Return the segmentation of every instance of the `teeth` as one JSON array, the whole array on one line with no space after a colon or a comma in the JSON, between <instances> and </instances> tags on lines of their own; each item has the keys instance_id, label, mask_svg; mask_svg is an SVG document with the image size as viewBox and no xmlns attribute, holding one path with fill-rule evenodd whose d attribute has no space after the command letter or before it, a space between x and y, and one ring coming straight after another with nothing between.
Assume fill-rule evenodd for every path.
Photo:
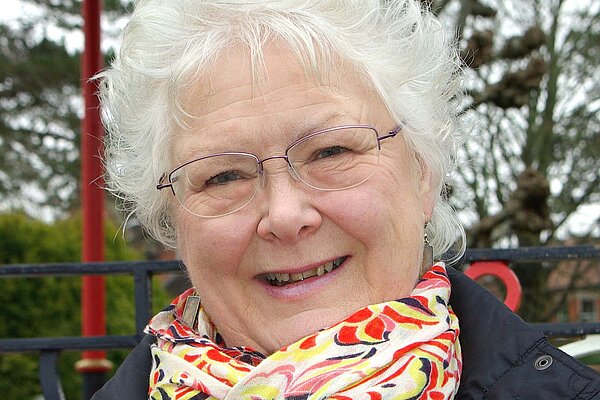
<instances>
[{"instance_id":1,"label":"teeth","mask_svg":"<svg viewBox=\"0 0 600 400\"><path fill-rule=\"evenodd\" d=\"M291 280L294 281L299 281L304 279L303 274L301 273L299 274L290 274Z\"/></svg>"},{"instance_id":2,"label":"teeth","mask_svg":"<svg viewBox=\"0 0 600 400\"><path fill-rule=\"evenodd\" d=\"M317 269L313 269L308 271L307 271L302 274L304 279L306 279L317 275Z\"/></svg>"},{"instance_id":3,"label":"teeth","mask_svg":"<svg viewBox=\"0 0 600 400\"><path fill-rule=\"evenodd\" d=\"M270 273L266 275L266 280L274 286L283 286L288 283L292 283L302 281L311 277L317 276L321 276L333 270L341 265L345 261L347 257L343 257L338 259L319 266L303 273L287 274L278 274Z\"/></svg>"}]
</instances>

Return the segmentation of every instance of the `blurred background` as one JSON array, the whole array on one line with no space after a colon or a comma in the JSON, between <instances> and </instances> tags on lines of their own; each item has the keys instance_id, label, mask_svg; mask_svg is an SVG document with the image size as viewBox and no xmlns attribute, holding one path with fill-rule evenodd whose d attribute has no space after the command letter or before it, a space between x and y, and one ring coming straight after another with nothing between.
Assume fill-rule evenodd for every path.
<instances>
[{"instance_id":1,"label":"blurred background","mask_svg":"<svg viewBox=\"0 0 600 400\"><path fill-rule=\"evenodd\" d=\"M468 244L470 248L575 245L600 245L600 231L600 1L589 0L424 0L457 37L465 67L467 95L461 107L467 144L462 147L448 195L467 229ZM81 2L76 0L2 0L0 15L0 264L66 262L81 261L80 131L83 114L80 62L83 45ZM511 265L523 287L523 301L518 313L528 322L600 321L600 263L596 261L547 262L537 268L517 263ZM0 283L0 338L80 335L80 278L1 279ZM132 217L125 226L116 201L107 194L105 216L106 260L172 259L176 257L146 236ZM20 354L0 355L0 392L8 399L32 399L40 393L37 371L38 357ZM126 335L134 331L132 281L124 277L108 277L107 282L107 334ZM117 50L116 41L133 5L132 1L104 0L102 19L102 48L107 64ZM72 368L79 355L71 352L61 356L61 374L67 399L80 397L81 378ZM154 281L157 308L164 307L182 286L181 280L166 277ZM117 366L127 352L109 352L109 357ZM600 365L598 357L586 361ZM493 289L497 282L483 282ZM500 297L504 288L497 286Z\"/></svg>"}]
</instances>

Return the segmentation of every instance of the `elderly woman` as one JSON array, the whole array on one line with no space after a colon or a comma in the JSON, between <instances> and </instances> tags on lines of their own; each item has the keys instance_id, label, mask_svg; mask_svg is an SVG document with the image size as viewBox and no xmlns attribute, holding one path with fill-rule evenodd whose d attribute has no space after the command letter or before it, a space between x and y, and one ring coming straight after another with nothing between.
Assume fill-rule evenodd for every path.
<instances>
[{"instance_id":1,"label":"elderly woman","mask_svg":"<svg viewBox=\"0 0 600 400\"><path fill-rule=\"evenodd\" d=\"M284 0L140 0L125 31L121 51L110 68L101 74L104 121L107 129L106 160L111 187L155 238L178 251L193 286L149 322L147 334L96 399L356 399L593 398L600 390L597 374L555 349L475 283L432 259L440 259L455 242L464 243L464 233L443 197L444 181L451 167L458 137L455 116L459 94L460 62L440 23L415 0Z\"/></svg>"}]
</instances>

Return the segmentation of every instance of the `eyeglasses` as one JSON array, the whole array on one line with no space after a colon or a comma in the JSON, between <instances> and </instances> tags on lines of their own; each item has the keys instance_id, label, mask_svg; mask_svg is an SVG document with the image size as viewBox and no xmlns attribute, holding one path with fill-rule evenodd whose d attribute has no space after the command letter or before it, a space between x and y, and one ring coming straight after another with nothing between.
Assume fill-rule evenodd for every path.
<instances>
[{"instance_id":1,"label":"eyeglasses","mask_svg":"<svg viewBox=\"0 0 600 400\"><path fill-rule=\"evenodd\" d=\"M323 191L336 191L351 188L361 184L372 176L379 161L379 155L382 140L395 137L403 128L399 126L385 135L380 136L374 127L366 125L345 125L315 132L301 138L290 145L283 155L267 157L261 160L253 154L241 152L227 152L208 155L191 160L162 175L156 187L160 190L170 187L173 194L184 209L197 216L207 218L214 218L227 215L238 211L252 200L260 187L264 186L265 173L263 162L279 158L287 161L288 171L295 180L299 180L311 188Z\"/></svg>"}]
</instances>

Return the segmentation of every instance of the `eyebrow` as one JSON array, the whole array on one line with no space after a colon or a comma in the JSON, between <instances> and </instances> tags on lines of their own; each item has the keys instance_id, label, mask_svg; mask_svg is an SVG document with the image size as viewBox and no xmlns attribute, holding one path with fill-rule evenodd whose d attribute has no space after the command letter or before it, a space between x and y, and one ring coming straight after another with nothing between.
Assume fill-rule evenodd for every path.
<instances>
[{"instance_id":1,"label":"eyebrow","mask_svg":"<svg viewBox=\"0 0 600 400\"><path fill-rule=\"evenodd\" d=\"M347 112L335 111L318 116L316 119L295 121L286 121L276 126L275 132L291 132L291 137L288 137L289 143L286 143L286 146L302 138L318 131L337 126L338 124L332 125L335 121L348 116ZM185 156L182 161L183 162L209 155L231 151L237 151L248 152L250 149L238 148L232 148L231 142L219 143L214 141L210 143L203 142L193 146L193 150L189 149L183 153ZM357 123L357 121L348 121L344 124L350 124Z\"/></svg>"},{"instance_id":2,"label":"eyebrow","mask_svg":"<svg viewBox=\"0 0 600 400\"><path fill-rule=\"evenodd\" d=\"M312 133L329 128L333 127L338 125L332 125L332 123L339 119L343 117L347 117L349 113L344 113L339 111L335 111L319 117L316 121L304 121L296 123L294 125L296 132L296 136L292 138L292 142L300 139ZM357 122L355 121L349 121L348 124Z\"/></svg>"}]
</instances>

